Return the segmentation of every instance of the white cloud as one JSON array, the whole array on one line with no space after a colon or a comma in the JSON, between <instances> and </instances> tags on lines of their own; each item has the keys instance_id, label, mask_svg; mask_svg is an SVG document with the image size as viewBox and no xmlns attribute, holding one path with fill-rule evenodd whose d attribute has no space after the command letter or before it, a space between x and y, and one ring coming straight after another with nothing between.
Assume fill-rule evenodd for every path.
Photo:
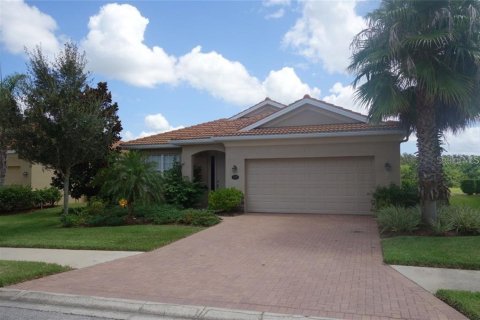
<instances>
[{"instance_id":1,"label":"white cloud","mask_svg":"<svg viewBox=\"0 0 480 320\"><path fill-rule=\"evenodd\" d=\"M28 5L22 1L18 1L0 0L0 41L6 48L9 51L16 54L23 53L25 48L32 49L39 45L48 56L51 56L60 49L60 43L55 34L57 27L55 20L50 16L40 11L37 7Z\"/></svg>"},{"instance_id":2,"label":"white cloud","mask_svg":"<svg viewBox=\"0 0 480 320\"><path fill-rule=\"evenodd\" d=\"M88 24L89 33L82 43L83 47L86 51L89 62L89 67L93 71L101 73L137 86L152 87L159 83L176 83L175 64L176 60L174 56L169 56L162 48L155 46L151 48L144 44L144 34L149 20L141 15L136 7L126 4L111 3L102 7L97 15L91 17Z\"/></svg>"},{"instance_id":3,"label":"white cloud","mask_svg":"<svg viewBox=\"0 0 480 320\"><path fill-rule=\"evenodd\" d=\"M367 110L355 102L354 95L355 91L352 85L345 86L341 83L337 82L329 89L330 95L323 97L323 100L341 107L345 108L364 114L368 113Z\"/></svg>"},{"instance_id":4,"label":"white cloud","mask_svg":"<svg viewBox=\"0 0 480 320\"><path fill-rule=\"evenodd\" d=\"M349 1L305 1L300 4L303 6L302 16L297 20L295 24L284 36L283 43L287 46L294 48L297 52L311 61L316 62L321 62L325 69L331 73L336 72L345 73L345 70L349 63L349 58L351 54L349 47L353 37L365 27L365 20L355 12L356 0Z\"/></svg>"},{"instance_id":5,"label":"white cloud","mask_svg":"<svg viewBox=\"0 0 480 320\"><path fill-rule=\"evenodd\" d=\"M480 126L473 126L475 127L470 127L462 131L455 135L451 132L447 132L445 136L445 143L444 147L448 153L453 154L475 154L480 155Z\"/></svg>"},{"instance_id":6,"label":"white cloud","mask_svg":"<svg viewBox=\"0 0 480 320\"><path fill-rule=\"evenodd\" d=\"M183 126L172 126L169 122L160 112L156 114L152 114L145 116L144 120L145 126L147 130L143 131L137 135L133 134L131 131L127 131L123 132L123 140L127 141L140 138L157 134L170 131L180 129L185 127Z\"/></svg>"},{"instance_id":7,"label":"white cloud","mask_svg":"<svg viewBox=\"0 0 480 320\"><path fill-rule=\"evenodd\" d=\"M263 0L263 5L267 7L274 6L286 6L290 5L291 1L292 0Z\"/></svg>"},{"instance_id":8,"label":"white cloud","mask_svg":"<svg viewBox=\"0 0 480 320\"><path fill-rule=\"evenodd\" d=\"M284 103L290 103L301 98L306 94L318 98L320 94L320 89L316 88L317 87L311 88L309 85L302 82L295 72L293 68L285 67L277 71L271 71L263 83L263 86L268 96L274 100Z\"/></svg>"},{"instance_id":9,"label":"white cloud","mask_svg":"<svg viewBox=\"0 0 480 320\"><path fill-rule=\"evenodd\" d=\"M265 19L269 20L270 19L278 19L283 17L285 13L285 9L281 8L276 11L270 14L267 14L265 17Z\"/></svg>"},{"instance_id":10,"label":"white cloud","mask_svg":"<svg viewBox=\"0 0 480 320\"><path fill-rule=\"evenodd\" d=\"M218 53L213 51L207 53L201 52L201 47L197 46L189 53L179 58L177 69L179 78L187 82L195 88L207 91L215 97L220 98L228 102L240 105L256 103L264 98L265 94L258 79L250 75L246 69L240 62L228 60Z\"/></svg>"}]
</instances>

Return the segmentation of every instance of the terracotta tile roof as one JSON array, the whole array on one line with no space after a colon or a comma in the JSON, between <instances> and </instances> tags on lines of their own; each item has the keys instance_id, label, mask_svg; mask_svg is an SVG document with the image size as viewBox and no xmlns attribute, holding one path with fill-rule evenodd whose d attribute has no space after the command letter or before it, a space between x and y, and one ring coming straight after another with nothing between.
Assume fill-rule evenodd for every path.
<instances>
[{"instance_id":1,"label":"terracotta tile roof","mask_svg":"<svg viewBox=\"0 0 480 320\"><path fill-rule=\"evenodd\" d=\"M265 128L258 128L246 131L239 131L229 134L229 136L252 135L266 135L289 134L321 133L334 132L348 132L384 130L396 130L401 129L399 122L393 121L388 121L380 124L358 123L331 124L300 126L277 127Z\"/></svg>"},{"instance_id":2,"label":"terracotta tile roof","mask_svg":"<svg viewBox=\"0 0 480 320\"><path fill-rule=\"evenodd\" d=\"M239 131L243 128L269 115L268 113L249 118L240 118L235 120L221 119L185 128L159 134L122 143L122 146L149 145L175 143L175 140L189 140L215 137L234 136L265 135L297 134L314 133L341 132L356 132L378 130L396 130L401 128L398 122L392 121L378 124L358 123L332 124L301 126L280 127L266 128L258 128L247 131Z\"/></svg>"},{"instance_id":3,"label":"terracotta tile roof","mask_svg":"<svg viewBox=\"0 0 480 320\"><path fill-rule=\"evenodd\" d=\"M229 135L237 132L241 129L260 120L272 113L265 113L253 117L245 118L241 118L233 120L225 119L221 119L196 125L180 129L154 135L122 143L122 146L142 145L161 144L168 144L170 140L175 140L198 139Z\"/></svg>"}]
</instances>

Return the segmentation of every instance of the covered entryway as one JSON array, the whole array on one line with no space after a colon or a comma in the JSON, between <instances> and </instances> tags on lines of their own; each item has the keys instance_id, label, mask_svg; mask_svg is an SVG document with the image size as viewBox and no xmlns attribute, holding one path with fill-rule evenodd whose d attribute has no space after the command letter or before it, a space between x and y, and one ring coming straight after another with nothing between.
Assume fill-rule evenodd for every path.
<instances>
[{"instance_id":1,"label":"covered entryway","mask_svg":"<svg viewBox=\"0 0 480 320\"><path fill-rule=\"evenodd\" d=\"M373 165L374 161L373 157L343 157L341 158L308 158L286 159L255 159L246 161L247 174L246 183L246 210L250 212L306 213L345 214L370 214L371 206L371 194L374 188L375 180Z\"/></svg>"},{"instance_id":2,"label":"covered entryway","mask_svg":"<svg viewBox=\"0 0 480 320\"><path fill-rule=\"evenodd\" d=\"M200 181L211 191L216 190L220 188L225 188L225 153L220 151L212 150L207 150L194 154L192 158L193 168L193 178Z\"/></svg>"}]
</instances>

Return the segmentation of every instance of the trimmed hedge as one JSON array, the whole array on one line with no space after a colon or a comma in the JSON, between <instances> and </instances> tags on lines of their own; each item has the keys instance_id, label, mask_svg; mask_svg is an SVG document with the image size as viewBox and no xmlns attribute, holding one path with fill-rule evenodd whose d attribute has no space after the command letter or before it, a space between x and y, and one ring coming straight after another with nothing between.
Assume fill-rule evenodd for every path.
<instances>
[{"instance_id":1,"label":"trimmed hedge","mask_svg":"<svg viewBox=\"0 0 480 320\"><path fill-rule=\"evenodd\" d=\"M231 212L239 208L242 202L243 198L243 194L241 191L234 188L226 188L210 192L208 196L208 208L215 211L220 212Z\"/></svg>"},{"instance_id":2,"label":"trimmed hedge","mask_svg":"<svg viewBox=\"0 0 480 320\"><path fill-rule=\"evenodd\" d=\"M472 179L469 179L461 181L461 185L460 185L462 192L466 194L471 195L475 193L479 193L480 183L478 183L478 181Z\"/></svg>"},{"instance_id":3,"label":"trimmed hedge","mask_svg":"<svg viewBox=\"0 0 480 320\"><path fill-rule=\"evenodd\" d=\"M377 187L372 196L373 196L372 203L375 210L377 211L383 208L391 206L398 207L408 208L417 206L420 202L420 199L417 186L414 184L404 184L400 187L394 184L392 184L387 187Z\"/></svg>"},{"instance_id":4,"label":"trimmed hedge","mask_svg":"<svg viewBox=\"0 0 480 320\"><path fill-rule=\"evenodd\" d=\"M54 206L61 198L61 192L57 189L52 187L43 189L33 190L28 186L14 185L10 186L0 187L0 213L7 212L11 212L31 209L36 208L42 208L48 206Z\"/></svg>"}]
</instances>

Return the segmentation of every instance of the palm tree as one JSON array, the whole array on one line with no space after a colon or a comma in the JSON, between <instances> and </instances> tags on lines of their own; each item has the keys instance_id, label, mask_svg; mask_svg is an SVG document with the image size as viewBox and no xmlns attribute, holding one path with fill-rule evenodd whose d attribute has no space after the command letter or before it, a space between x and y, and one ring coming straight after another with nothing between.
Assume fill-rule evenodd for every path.
<instances>
[{"instance_id":1,"label":"palm tree","mask_svg":"<svg viewBox=\"0 0 480 320\"><path fill-rule=\"evenodd\" d=\"M0 79L0 187L4 185L7 167L6 161L7 159L7 149L11 142L11 135L13 130L19 122L21 118L20 111L17 101L17 91L20 83L24 77L23 75L15 74L8 76L4 79Z\"/></svg>"},{"instance_id":2,"label":"palm tree","mask_svg":"<svg viewBox=\"0 0 480 320\"><path fill-rule=\"evenodd\" d=\"M101 186L101 193L116 202L123 199L126 200L129 216L132 217L134 213L134 207L136 204L150 202L160 202L162 199L162 183L161 174L156 171L156 164L148 161L145 155L135 151L132 151L121 154L112 161L108 167L99 172L99 176L96 182Z\"/></svg>"},{"instance_id":3,"label":"palm tree","mask_svg":"<svg viewBox=\"0 0 480 320\"><path fill-rule=\"evenodd\" d=\"M430 1L420 0L383 0L379 8L367 15L368 26L355 37L352 43L353 55L349 70L357 74L353 84L356 89L356 99L369 108L369 118L374 122L397 117L407 129L417 133L419 189L422 201L422 215L425 222L431 223L436 220L436 204L438 200L448 199L449 193L444 181L443 170L441 159L443 134L446 130L459 131L478 119L480 112L479 104L480 94L480 1L469 0L463 1L441 0Z\"/></svg>"}]
</instances>

